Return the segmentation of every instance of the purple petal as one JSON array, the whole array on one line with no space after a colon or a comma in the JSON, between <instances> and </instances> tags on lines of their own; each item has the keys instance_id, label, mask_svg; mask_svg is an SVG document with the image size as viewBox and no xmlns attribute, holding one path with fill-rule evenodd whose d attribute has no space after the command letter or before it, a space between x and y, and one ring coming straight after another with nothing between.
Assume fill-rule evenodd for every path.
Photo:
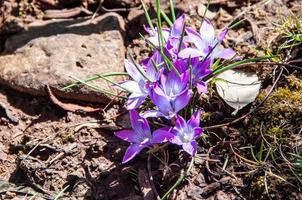
<instances>
[{"instance_id":1,"label":"purple petal","mask_svg":"<svg viewBox=\"0 0 302 200\"><path fill-rule=\"evenodd\" d=\"M199 136L203 133L203 129L199 127L195 127L194 130L194 139L199 138L197 137L201 137Z\"/></svg>"},{"instance_id":2,"label":"purple petal","mask_svg":"<svg viewBox=\"0 0 302 200\"><path fill-rule=\"evenodd\" d=\"M139 71L138 71L133 63L126 59L125 58L125 62L124 60L126 70L131 77L137 82L138 82L143 79L144 79L142 75L141 75Z\"/></svg>"},{"instance_id":3,"label":"purple petal","mask_svg":"<svg viewBox=\"0 0 302 200\"><path fill-rule=\"evenodd\" d=\"M225 48L220 50L216 53L215 52L215 57L218 58L229 59L233 58L236 54L236 52L229 48Z\"/></svg>"},{"instance_id":4,"label":"purple petal","mask_svg":"<svg viewBox=\"0 0 302 200\"><path fill-rule=\"evenodd\" d=\"M151 138L151 131L147 120L141 117L136 110L131 110L129 111L130 117L130 121L133 129L137 134L138 139L141 141L147 138Z\"/></svg>"},{"instance_id":5,"label":"purple petal","mask_svg":"<svg viewBox=\"0 0 302 200\"><path fill-rule=\"evenodd\" d=\"M185 59L179 59L177 60L173 63L176 68L179 72L181 74L188 70L189 69L188 67L187 60Z\"/></svg>"},{"instance_id":6,"label":"purple petal","mask_svg":"<svg viewBox=\"0 0 302 200\"><path fill-rule=\"evenodd\" d=\"M178 55L179 55L179 57L184 59L186 58L190 58L188 57L194 58L202 56L205 56L203 52L204 51L197 50L199 49L191 48L186 48L182 50L181 50Z\"/></svg>"},{"instance_id":7,"label":"purple petal","mask_svg":"<svg viewBox=\"0 0 302 200\"><path fill-rule=\"evenodd\" d=\"M139 107L144 101L147 95L146 94L138 93L133 93L128 97L127 106L127 110L133 110Z\"/></svg>"},{"instance_id":8,"label":"purple petal","mask_svg":"<svg viewBox=\"0 0 302 200\"><path fill-rule=\"evenodd\" d=\"M157 129L157 130L153 132L153 138L152 142L155 143L161 143L166 142L171 139L171 138L175 136L169 131L169 127L163 127L165 128Z\"/></svg>"},{"instance_id":9,"label":"purple petal","mask_svg":"<svg viewBox=\"0 0 302 200\"><path fill-rule=\"evenodd\" d=\"M135 157L142 149L146 147L145 145L133 144L131 144L127 149L124 155L122 163L124 164L125 163L129 161Z\"/></svg>"},{"instance_id":10,"label":"purple petal","mask_svg":"<svg viewBox=\"0 0 302 200\"><path fill-rule=\"evenodd\" d=\"M192 141L189 143L184 143L182 146L184 150L185 151L191 155L191 156L195 156L195 155L197 151L197 143L196 141Z\"/></svg>"},{"instance_id":11,"label":"purple petal","mask_svg":"<svg viewBox=\"0 0 302 200\"><path fill-rule=\"evenodd\" d=\"M228 32L228 29L223 30L220 34L219 34L217 38L220 43L225 37Z\"/></svg>"},{"instance_id":12,"label":"purple petal","mask_svg":"<svg viewBox=\"0 0 302 200\"><path fill-rule=\"evenodd\" d=\"M168 98L163 92L161 88L157 85L155 85L153 90L152 91L151 90L150 97L153 102L159 109L162 113L167 114L171 111L172 111L172 108L170 102Z\"/></svg>"},{"instance_id":13,"label":"purple petal","mask_svg":"<svg viewBox=\"0 0 302 200\"><path fill-rule=\"evenodd\" d=\"M123 140L128 142L139 143L139 141L137 139L137 134L132 130L123 130L121 131L115 132L114 134L119 138Z\"/></svg>"},{"instance_id":14,"label":"purple petal","mask_svg":"<svg viewBox=\"0 0 302 200\"><path fill-rule=\"evenodd\" d=\"M142 114L143 119L144 118L151 118L149 117L155 118L160 117L164 117L164 114L162 112L155 110L149 110L145 112Z\"/></svg>"},{"instance_id":15,"label":"purple petal","mask_svg":"<svg viewBox=\"0 0 302 200\"><path fill-rule=\"evenodd\" d=\"M209 44L211 44L215 38L215 32L214 28L212 24L209 19L204 19L204 21L200 29L200 34L203 40Z\"/></svg>"},{"instance_id":16,"label":"purple petal","mask_svg":"<svg viewBox=\"0 0 302 200\"><path fill-rule=\"evenodd\" d=\"M154 33L151 28L147 27L144 25L143 26L144 30L150 35L154 35Z\"/></svg>"},{"instance_id":17,"label":"purple petal","mask_svg":"<svg viewBox=\"0 0 302 200\"><path fill-rule=\"evenodd\" d=\"M121 86L127 89L132 92L135 92L140 93L141 91L140 87L136 81L128 80L122 83L120 83ZM121 89L121 87L115 86L117 88Z\"/></svg>"},{"instance_id":18,"label":"purple petal","mask_svg":"<svg viewBox=\"0 0 302 200\"><path fill-rule=\"evenodd\" d=\"M180 137L176 135L174 135L169 139L169 143L170 142L173 144L179 145L183 145L183 143Z\"/></svg>"},{"instance_id":19,"label":"purple petal","mask_svg":"<svg viewBox=\"0 0 302 200\"><path fill-rule=\"evenodd\" d=\"M176 19L173 25L171 32L171 36L176 37L180 37L182 33L185 22L185 15L183 14L178 18Z\"/></svg>"},{"instance_id":20,"label":"purple petal","mask_svg":"<svg viewBox=\"0 0 302 200\"><path fill-rule=\"evenodd\" d=\"M197 82L196 85L196 87L199 93L208 93L208 88L206 84L205 83L201 81L202 82Z\"/></svg>"},{"instance_id":21,"label":"purple petal","mask_svg":"<svg viewBox=\"0 0 302 200\"><path fill-rule=\"evenodd\" d=\"M200 121L201 110L200 109L198 110L194 113L193 114L189 120L188 123L188 125L192 127L192 128L199 127Z\"/></svg>"},{"instance_id":22,"label":"purple petal","mask_svg":"<svg viewBox=\"0 0 302 200\"><path fill-rule=\"evenodd\" d=\"M174 105L175 113L177 113L186 106L189 102L192 95L192 91L188 89L186 90L178 96L175 99L173 103Z\"/></svg>"},{"instance_id":23,"label":"purple petal","mask_svg":"<svg viewBox=\"0 0 302 200\"><path fill-rule=\"evenodd\" d=\"M203 42L200 34L193 29L191 28L186 28L186 32L188 37L187 41L188 39L189 41L194 43L196 47L200 50L203 50L205 46L204 42Z\"/></svg>"},{"instance_id":24,"label":"purple petal","mask_svg":"<svg viewBox=\"0 0 302 200\"><path fill-rule=\"evenodd\" d=\"M171 131L175 134L178 135L178 132L181 132L182 133L185 128L186 130L187 124L183 117L179 115L177 115L175 123L175 126L173 130Z\"/></svg>"}]
</instances>

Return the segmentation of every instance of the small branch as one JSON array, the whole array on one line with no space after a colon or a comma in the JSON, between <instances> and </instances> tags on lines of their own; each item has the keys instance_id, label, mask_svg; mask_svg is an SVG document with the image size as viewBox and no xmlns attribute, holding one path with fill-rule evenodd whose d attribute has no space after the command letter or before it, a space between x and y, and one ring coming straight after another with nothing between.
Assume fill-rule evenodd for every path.
<instances>
[{"instance_id":1,"label":"small branch","mask_svg":"<svg viewBox=\"0 0 302 200\"><path fill-rule=\"evenodd\" d=\"M151 186L153 192L155 197L156 197L157 200L160 200L160 197L158 193L154 184L153 179L151 167L151 161L152 155L153 154L149 153L147 161L147 165L149 177L150 182Z\"/></svg>"}]
</instances>

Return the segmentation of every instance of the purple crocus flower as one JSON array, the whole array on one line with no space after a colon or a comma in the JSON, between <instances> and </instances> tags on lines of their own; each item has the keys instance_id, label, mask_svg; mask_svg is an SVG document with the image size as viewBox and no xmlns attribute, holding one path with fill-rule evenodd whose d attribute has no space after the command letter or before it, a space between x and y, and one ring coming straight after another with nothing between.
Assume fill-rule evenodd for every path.
<instances>
[{"instance_id":1,"label":"purple crocus flower","mask_svg":"<svg viewBox=\"0 0 302 200\"><path fill-rule=\"evenodd\" d=\"M159 110L154 110L146 111L143 115L145 118L150 117L164 117L170 119L173 117L182 109L188 104L192 95L192 91L188 87L189 76L189 72L187 71L179 76L174 73L174 71L170 71L168 75L162 74L160 80L161 83L156 83L153 88L150 92L150 97L153 103L157 106Z\"/></svg>"},{"instance_id":2,"label":"purple crocus flower","mask_svg":"<svg viewBox=\"0 0 302 200\"><path fill-rule=\"evenodd\" d=\"M168 141L169 131L168 133L167 128L158 129L151 134L151 130L147 120L139 116L138 112L134 110L130 110L132 111L129 111L130 116L130 120L133 130L124 130L116 132L115 133L116 136L123 140L131 143L131 144L127 149L124 155L122 163L125 163L129 161L135 157L142 149L152 146L153 144L157 144Z\"/></svg>"},{"instance_id":3,"label":"purple crocus flower","mask_svg":"<svg viewBox=\"0 0 302 200\"><path fill-rule=\"evenodd\" d=\"M196 87L199 93L207 93L208 91L207 86L205 82L201 81L202 78L210 74L212 71L210 68L210 66L211 62L209 58L205 60L199 61L199 59L197 56L196 58L191 58L189 63L188 60L189 59L178 59L178 60L174 62L174 64L181 74L182 73L186 71L189 71L189 67L188 64L190 64L192 68L192 83L194 87Z\"/></svg>"},{"instance_id":4,"label":"purple crocus flower","mask_svg":"<svg viewBox=\"0 0 302 200\"><path fill-rule=\"evenodd\" d=\"M182 33L185 21L185 15L183 14L178 18L176 19L171 29L171 30L168 28L163 28L162 30L162 34L165 41L167 41L172 38L180 38ZM158 31L156 28L153 32L152 29L148 28L145 27L146 32L151 36L147 40L152 43L156 46L159 46L159 42L160 40Z\"/></svg>"},{"instance_id":5,"label":"purple crocus flower","mask_svg":"<svg viewBox=\"0 0 302 200\"><path fill-rule=\"evenodd\" d=\"M186 28L186 32L188 37L188 41L193 42L197 49L193 48L187 48L183 50L178 54L182 58L188 58L201 57L199 56L206 57L209 53L212 62L215 58L231 59L236 54L232 49L228 48L223 48L221 44L221 43L228 31L228 29L224 30L222 33L221 32L217 38L215 35L215 31L213 26L209 20L205 19L200 29L200 31L198 34L194 29L190 28Z\"/></svg>"},{"instance_id":6,"label":"purple crocus flower","mask_svg":"<svg viewBox=\"0 0 302 200\"><path fill-rule=\"evenodd\" d=\"M169 137L169 141L174 144L181 145L184 150L192 156L196 155L197 149L197 145L196 138L197 138L202 134L203 130L203 129L199 127L200 123L200 118L201 110L197 110L191 117L187 122L180 116L178 115L177 114L175 127L171 130L171 135L166 137ZM167 133L163 133L166 134L167 136Z\"/></svg>"},{"instance_id":7,"label":"purple crocus flower","mask_svg":"<svg viewBox=\"0 0 302 200\"><path fill-rule=\"evenodd\" d=\"M146 76L147 76L149 80L148 80L143 76L135 66L133 63L126 59L125 62L125 68L128 73L132 78L134 80L128 80L121 83L120 84L121 86L125 88L129 91L131 92L131 94L128 99L127 104L127 109L130 110L136 109L137 107L141 105L149 94L149 88L150 84L149 81L150 79L152 82L156 81L156 72L153 67L148 65L144 67L140 66L141 69L145 69Z\"/></svg>"}]
</instances>

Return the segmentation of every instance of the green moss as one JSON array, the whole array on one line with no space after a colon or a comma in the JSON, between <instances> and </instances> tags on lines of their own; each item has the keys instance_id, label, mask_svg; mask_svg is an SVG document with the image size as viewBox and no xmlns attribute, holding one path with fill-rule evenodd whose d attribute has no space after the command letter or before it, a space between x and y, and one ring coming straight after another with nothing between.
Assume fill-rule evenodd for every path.
<instances>
[{"instance_id":1,"label":"green moss","mask_svg":"<svg viewBox=\"0 0 302 200\"><path fill-rule=\"evenodd\" d=\"M259 136L262 132L264 136L276 138L282 138L288 136L294 128L299 125L302 121L302 80L296 78L290 77L287 86L278 88L272 93L259 110L249 119L248 128L248 134L251 136ZM262 102L267 94L263 91L258 97L258 103Z\"/></svg>"}]
</instances>

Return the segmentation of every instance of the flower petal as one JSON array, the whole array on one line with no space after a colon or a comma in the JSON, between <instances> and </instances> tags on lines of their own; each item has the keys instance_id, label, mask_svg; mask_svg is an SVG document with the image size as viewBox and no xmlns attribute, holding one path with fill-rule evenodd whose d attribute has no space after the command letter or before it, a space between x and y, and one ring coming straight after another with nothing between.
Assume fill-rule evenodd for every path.
<instances>
[{"instance_id":1,"label":"flower petal","mask_svg":"<svg viewBox=\"0 0 302 200\"><path fill-rule=\"evenodd\" d=\"M175 136L170 132L168 127L163 127L165 128L158 129L153 132L153 138L152 143L161 143L166 142L171 139L171 138Z\"/></svg>"},{"instance_id":2,"label":"flower petal","mask_svg":"<svg viewBox=\"0 0 302 200\"><path fill-rule=\"evenodd\" d=\"M205 47L205 45L200 34L193 29L191 28L186 28L186 32L188 37L187 36L186 40L191 42L194 43L194 44L199 50L203 50Z\"/></svg>"},{"instance_id":3,"label":"flower petal","mask_svg":"<svg viewBox=\"0 0 302 200\"><path fill-rule=\"evenodd\" d=\"M203 133L203 129L199 127L195 127L194 130L194 139L199 138L197 137L201 137L199 136Z\"/></svg>"},{"instance_id":4,"label":"flower petal","mask_svg":"<svg viewBox=\"0 0 302 200\"><path fill-rule=\"evenodd\" d=\"M191 48L186 48L182 50L181 50L178 55L179 55L179 57L184 59L186 58L190 58L188 57L194 58L202 56L205 56L203 52L204 51L197 50L199 49Z\"/></svg>"},{"instance_id":5,"label":"flower petal","mask_svg":"<svg viewBox=\"0 0 302 200\"><path fill-rule=\"evenodd\" d=\"M129 142L138 143L139 141L137 139L137 134L132 130L123 130L121 131L115 132L114 134L119 138L125 141Z\"/></svg>"},{"instance_id":6,"label":"flower petal","mask_svg":"<svg viewBox=\"0 0 302 200\"><path fill-rule=\"evenodd\" d=\"M236 54L237 53L233 50L229 48L224 48L220 50L216 53L215 52L215 57L218 58L229 59L233 58Z\"/></svg>"},{"instance_id":7,"label":"flower petal","mask_svg":"<svg viewBox=\"0 0 302 200\"><path fill-rule=\"evenodd\" d=\"M191 156L195 156L195 155L197 151L197 143L196 141L192 141L189 143L184 143L182 146L184 150L185 151L191 155Z\"/></svg>"},{"instance_id":8,"label":"flower petal","mask_svg":"<svg viewBox=\"0 0 302 200\"><path fill-rule=\"evenodd\" d=\"M228 32L228 29L223 30L220 34L219 34L217 38L220 43L225 37Z\"/></svg>"},{"instance_id":9,"label":"flower petal","mask_svg":"<svg viewBox=\"0 0 302 200\"><path fill-rule=\"evenodd\" d=\"M208 93L208 88L206 84L203 82L201 81L196 83L196 87L199 93Z\"/></svg>"},{"instance_id":10,"label":"flower petal","mask_svg":"<svg viewBox=\"0 0 302 200\"><path fill-rule=\"evenodd\" d=\"M147 138L151 138L151 131L147 120L141 117L136 110L130 110L129 113L130 117L130 121L133 129L138 135L137 136L139 141L145 140Z\"/></svg>"},{"instance_id":11,"label":"flower petal","mask_svg":"<svg viewBox=\"0 0 302 200\"><path fill-rule=\"evenodd\" d=\"M193 114L189 120L188 123L188 125L192 127L192 128L199 127L200 123L200 119L201 111L200 109L198 110L194 113Z\"/></svg>"},{"instance_id":12,"label":"flower petal","mask_svg":"<svg viewBox=\"0 0 302 200\"><path fill-rule=\"evenodd\" d=\"M125 62L125 68L129 75L137 82L138 82L143 79L144 79L143 77L137 69L133 63L126 59L125 58L124 64Z\"/></svg>"},{"instance_id":13,"label":"flower petal","mask_svg":"<svg viewBox=\"0 0 302 200\"><path fill-rule=\"evenodd\" d=\"M164 94L161 88L157 85L155 85L153 90L151 91L150 96L150 97L154 104L158 107L161 112L165 115L172 111L173 110L171 106L171 104L168 97Z\"/></svg>"},{"instance_id":14,"label":"flower petal","mask_svg":"<svg viewBox=\"0 0 302 200\"><path fill-rule=\"evenodd\" d=\"M186 129L187 124L183 117L179 115L176 116L175 126L173 130L173 133L178 134L177 130L178 131L182 132L185 128Z\"/></svg>"},{"instance_id":15,"label":"flower petal","mask_svg":"<svg viewBox=\"0 0 302 200\"><path fill-rule=\"evenodd\" d=\"M203 40L209 44L211 44L215 38L215 31L213 26L209 19L204 19L204 21L202 25L201 26L200 30L200 34L202 38L202 40Z\"/></svg>"},{"instance_id":16,"label":"flower petal","mask_svg":"<svg viewBox=\"0 0 302 200\"><path fill-rule=\"evenodd\" d=\"M192 95L192 91L188 89L185 90L185 91L175 98L174 102L173 102L175 114L179 112L182 109L188 104L190 100Z\"/></svg>"},{"instance_id":17,"label":"flower petal","mask_svg":"<svg viewBox=\"0 0 302 200\"><path fill-rule=\"evenodd\" d=\"M137 92L135 93L140 93L141 91L139 84L135 81L129 80L126 81L118 84L125 88L132 92L132 93ZM121 89L121 87L115 86L116 88Z\"/></svg>"},{"instance_id":18,"label":"flower petal","mask_svg":"<svg viewBox=\"0 0 302 200\"><path fill-rule=\"evenodd\" d=\"M146 94L138 93L133 93L128 97L127 106L127 110L133 110L139 107L144 101L147 95Z\"/></svg>"},{"instance_id":19,"label":"flower petal","mask_svg":"<svg viewBox=\"0 0 302 200\"><path fill-rule=\"evenodd\" d=\"M142 149L146 147L145 145L135 144L131 144L127 149L124 155L122 163L124 164L125 163L129 161L135 157Z\"/></svg>"},{"instance_id":20,"label":"flower petal","mask_svg":"<svg viewBox=\"0 0 302 200\"><path fill-rule=\"evenodd\" d=\"M185 15L183 14L178 18L176 19L173 25L171 32L171 36L174 37L180 37L182 33L185 22Z\"/></svg>"},{"instance_id":21,"label":"flower petal","mask_svg":"<svg viewBox=\"0 0 302 200\"><path fill-rule=\"evenodd\" d=\"M141 115L143 118L148 118L152 117L150 118L164 117L164 114L162 112L155 110L149 110L145 112Z\"/></svg>"}]
</instances>

